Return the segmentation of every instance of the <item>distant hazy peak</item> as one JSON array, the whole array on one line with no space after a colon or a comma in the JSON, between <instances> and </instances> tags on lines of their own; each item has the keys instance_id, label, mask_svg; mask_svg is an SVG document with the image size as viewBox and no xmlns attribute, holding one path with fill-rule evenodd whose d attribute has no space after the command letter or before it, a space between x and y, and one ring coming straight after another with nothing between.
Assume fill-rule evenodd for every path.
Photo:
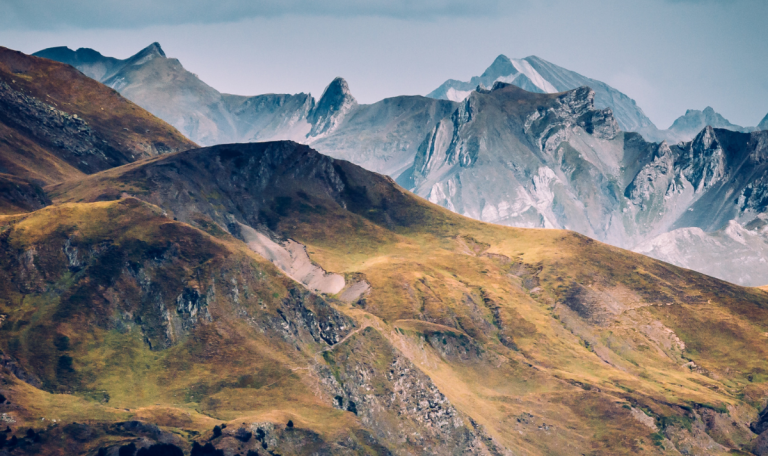
<instances>
[{"instance_id":1,"label":"distant hazy peak","mask_svg":"<svg viewBox=\"0 0 768 456\"><path fill-rule=\"evenodd\" d=\"M768 114L766 114L766 115L762 120L757 126L758 129L761 130L768 130Z\"/></svg>"},{"instance_id":2,"label":"distant hazy peak","mask_svg":"<svg viewBox=\"0 0 768 456\"><path fill-rule=\"evenodd\" d=\"M711 106L707 106L703 111L693 110L690 109L686 110L686 116L691 115L703 115L705 119L709 119L721 121L727 121L724 117L715 111Z\"/></svg>"},{"instance_id":3,"label":"distant hazy peak","mask_svg":"<svg viewBox=\"0 0 768 456\"><path fill-rule=\"evenodd\" d=\"M134 55L125 60L121 60L110 57L106 57L96 50L89 48L80 48L75 51L65 46L53 47L41 50L32 55L45 58L70 64L74 66L85 64L100 63L98 62L107 61L116 63L125 62L132 62L148 56L154 56L167 57L158 41L149 45Z\"/></svg>"},{"instance_id":4,"label":"distant hazy peak","mask_svg":"<svg viewBox=\"0 0 768 456\"><path fill-rule=\"evenodd\" d=\"M316 137L324 136L332 132L337 127L348 111L358 104L352 95L347 82L342 77L336 77L326 88L318 102L309 114L308 119L312 127L307 137Z\"/></svg>"},{"instance_id":5,"label":"distant hazy peak","mask_svg":"<svg viewBox=\"0 0 768 456\"><path fill-rule=\"evenodd\" d=\"M77 64L85 64L97 62L107 58L97 51L90 48L80 48L75 51L65 46L59 46L45 49L33 54L34 56L41 57L70 64L74 66Z\"/></svg>"},{"instance_id":6,"label":"distant hazy peak","mask_svg":"<svg viewBox=\"0 0 768 456\"><path fill-rule=\"evenodd\" d=\"M684 115L675 120L669 130L677 132L697 132L706 126L710 126L718 128L725 128L733 130L741 130L741 127L733 124L718 113L713 108L708 106L703 111L688 109Z\"/></svg>"}]
</instances>

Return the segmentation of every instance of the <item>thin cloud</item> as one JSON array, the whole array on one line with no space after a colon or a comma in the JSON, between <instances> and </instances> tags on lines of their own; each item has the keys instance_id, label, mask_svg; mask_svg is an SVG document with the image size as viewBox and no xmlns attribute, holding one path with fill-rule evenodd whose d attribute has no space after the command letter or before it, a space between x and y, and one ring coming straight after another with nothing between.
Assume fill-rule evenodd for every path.
<instances>
[{"instance_id":1,"label":"thin cloud","mask_svg":"<svg viewBox=\"0 0 768 456\"><path fill-rule=\"evenodd\" d=\"M412 20L431 20L443 17L493 17L502 14L511 14L526 6L530 0L354 0L169 0L165 1L149 0L80 0L76 2L66 2L59 0L0 0L0 10L4 13L0 19L0 26L17 29L44 29L60 27L90 28L135 28L153 25L171 25L195 23L222 23L257 17L272 17L286 15L307 15L347 17L352 16L378 16Z\"/></svg>"}]
</instances>

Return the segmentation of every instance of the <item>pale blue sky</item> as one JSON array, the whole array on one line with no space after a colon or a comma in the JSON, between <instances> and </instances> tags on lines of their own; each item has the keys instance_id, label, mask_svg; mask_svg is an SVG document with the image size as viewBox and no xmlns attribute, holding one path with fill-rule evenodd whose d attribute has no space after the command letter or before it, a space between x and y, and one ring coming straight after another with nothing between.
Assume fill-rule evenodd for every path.
<instances>
[{"instance_id":1,"label":"pale blue sky","mask_svg":"<svg viewBox=\"0 0 768 456\"><path fill-rule=\"evenodd\" d=\"M709 105L736 124L755 126L768 111L768 0L596 0L578 1L556 0L477 0L470 2L455 0L266 0L254 1L174 0L170 1L148 0L118 1L0 0L0 45L31 53L50 46L89 47L122 59L158 40L169 57L179 58L184 66L220 91L241 94L310 92L317 96L334 76L344 76L357 100L366 103L401 94L427 94L448 78L465 80L482 72L499 53L518 58L533 54L590 77L605 81L634 98L658 127L665 128L688 108L701 109Z\"/></svg>"}]
</instances>

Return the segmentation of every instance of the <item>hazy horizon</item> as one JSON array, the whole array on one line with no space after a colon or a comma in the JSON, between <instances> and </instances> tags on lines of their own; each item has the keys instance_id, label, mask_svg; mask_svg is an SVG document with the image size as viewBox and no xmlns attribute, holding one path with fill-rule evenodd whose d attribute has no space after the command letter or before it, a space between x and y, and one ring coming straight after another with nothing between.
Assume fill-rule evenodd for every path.
<instances>
[{"instance_id":1,"label":"hazy horizon","mask_svg":"<svg viewBox=\"0 0 768 456\"><path fill-rule=\"evenodd\" d=\"M283 2L267 1L253 7L247 2L234 2L227 8L206 6L203 0L193 1L178 18L166 4L147 15L140 13L150 5L143 0L135 6L110 2L83 1L65 11L49 0L0 0L0 9L11 12L0 19L0 44L29 54L52 46L89 47L111 57L125 58L158 40L169 57L178 58L184 66L218 91L244 95L309 92L317 97L334 76L344 76L358 102L370 103L396 95L425 95L448 79L466 80L483 72L500 53L514 59L535 55L571 70L605 82L632 97L659 128L666 128L689 108L701 110L709 105L736 125L755 126L768 112L768 32L761 22L768 16L768 2L753 0L688 1L650 0L619 5L607 0L591 0L577 4L560 0L503 2L488 0L473 4L447 0L426 0L421 2L333 1L319 4L305 0Z\"/></svg>"}]
</instances>

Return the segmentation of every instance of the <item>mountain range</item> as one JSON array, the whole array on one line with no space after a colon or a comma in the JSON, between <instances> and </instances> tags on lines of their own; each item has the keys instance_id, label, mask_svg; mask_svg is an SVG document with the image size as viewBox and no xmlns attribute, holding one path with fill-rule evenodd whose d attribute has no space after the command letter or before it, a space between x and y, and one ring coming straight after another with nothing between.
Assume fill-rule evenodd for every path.
<instances>
[{"instance_id":1,"label":"mountain range","mask_svg":"<svg viewBox=\"0 0 768 456\"><path fill-rule=\"evenodd\" d=\"M759 285L768 281L768 271L751 265L766 262L764 223L759 222L766 217L764 156L768 151L768 132L741 133L706 127L691 141L671 146L666 143L648 143L639 134L620 131L609 109L594 108L595 93L588 87L560 94L535 94L498 81L491 90L474 90L450 118L440 121L417 151L412 172L398 182L419 195L452 210L480 220L516 226L570 229L623 248L638 248L641 244L668 245L677 234L696 227L703 236L687 238L686 254L661 255L661 250L644 248L643 253L745 285ZM730 227L757 239L756 243L742 245L742 261L717 265L704 260L713 240L703 235Z\"/></svg>"},{"instance_id":2,"label":"mountain range","mask_svg":"<svg viewBox=\"0 0 768 456\"><path fill-rule=\"evenodd\" d=\"M702 111L688 109L684 115L676 119L668 130L661 130L650 128L638 130L643 136L652 141L675 143L689 141L695 137L699 132L707 126L735 131L749 133L747 132L765 130L766 125L761 124L756 127L743 127L733 124L718 113L711 107L707 107Z\"/></svg>"},{"instance_id":3,"label":"mountain range","mask_svg":"<svg viewBox=\"0 0 768 456\"><path fill-rule=\"evenodd\" d=\"M507 83L535 93L558 93L586 86L595 91L595 105L599 108L610 108L614 114L621 129L627 131L635 131L654 126L633 99L604 83L584 76L553 64L536 56L530 56L523 59L512 59L500 54L481 76L472 77L468 82L448 80L428 95L428 97L458 101L462 101L480 85L490 89L496 82Z\"/></svg>"},{"instance_id":4,"label":"mountain range","mask_svg":"<svg viewBox=\"0 0 768 456\"><path fill-rule=\"evenodd\" d=\"M310 144L320 150L390 175L396 175L410 166L415 150L434 123L454 111L456 103L419 97L394 97L369 105L358 104L352 95L346 82L341 77L332 81L318 100L307 94L271 94L248 97L219 93L183 67L176 59L167 58L158 43L154 43L126 60L105 57L91 49L71 50L65 47L52 48L37 52L38 56L70 64L89 76L117 90L124 96L171 124L196 143L204 145L284 139Z\"/></svg>"},{"instance_id":5,"label":"mountain range","mask_svg":"<svg viewBox=\"0 0 768 456\"><path fill-rule=\"evenodd\" d=\"M197 148L158 118L66 65L5 50L0 55L0 81L13 90L2 107L3 118L27 120L3 123L3 140L23 137L28 150L41 150L58 159L38 163L37 206L24 207L0 201L0 396L0 452L8 454L157 455L476 454L481 455L768 454L768 347L768 293L758 288L746 288L596 241L571 231L508 227L471 220L405 191L390 178L289 140ZM496 129L490 114L515 99L522 107L510 113L510 122L528 119L526 136L509 136L533 154L567 155L574 172L594 172L568 146L585 156L584 144L614 144L623 136L626 154L640 152L626 145L639 135L620 131L609 110L594 108L588 87L556 95L530 93L510 85L498 84L471 95L423 141L414 181L444 167L445 149L469 169L488 160L484 125ZM124 154L135 144L158 144L161 133L166 145L132 161L103 162L83 153L80 174L61 176L60 163L79 164L68 153L95 147L94 136ZM313 118L319 136L339 125L334 113L357 110L339 80ZM716 139L726 158L746 134L709 129L717 138L699 138L711 150ZM76 135L68 124L52 124L53 101L62 107L57 116L82 117L93 133ZM12 168L9 181L24 179L24 168ZM750 196L742 205L749 210L760 206ZM703 187L716 183L706 170ZM0 148L4 160L17 149ZM100 130L107 115L114 128ZM693 171L712 169L706 161Z\"/></svg>"},{"instance_id":6,"label":"mountain range","mask_svg":"<svg viewBox=\"0 0 768 456\"><path fill-rule=\"evenodd\" d=\"M630 98L603 83L582 76L535 57L515 61L500 55L482 75L467 82L449 80L427 97L412 96L392 97L370 105L357 104L345 80L338 78L331 82L317 102L309 94L244 97L219 94L166 55L156 42L129 59L119 61L86 49L50 48L36 54L71 64L108 84L202 144L287 138L310 145L319 151L393 177L403 187L456 212L483 221L523 227L567 228L623 248L636 248L649 255L737 283L756 286L768 283L768 272L750 266L767 261L763 226L755 222L765 208L740 208L731 198L753 199L762 189L760 158L764 148L764 139L758 128L743 128L732 124L710 108L700 111L690 110L667 130L658 130ZM739 249L749 260L718 265L707 260L712 243L723 245L719 233L732 223L756 240ZM718 128L744 133L737 141ZM704 230L697 236L688 236L688 229ZM659 143L650 142L641 135L655 137ZM722 151L721 141L729 142L728 150Z\"/></svg>"},{"instance_id":7,"label":"mountain range","mask_svg":"<svg viewBox=\"0 0 768 456\"><path fill-rule=\"evenodd\" d=\"M465 82L450 79L426 96L441 99L462 101L479 86L486 89L491 87L497 82L508 83L533 93L558 93L586 86L595 91L595 106L600 109L610 108L622 131L640 132L646 140L658 142L665 141L672 143L690 141L703 129L708 126L744 132L767 129L759 127L742 127L733 124L709 107L702 111L689 110L682 116L675 120L668 130L660 130L646 116L634 100L607 84L584 76L553 64L536 56L530 56L523 59L510 59L504 55L499 55L489 67L480 76L476 76Z\"/></svg>"},{"instance_id":8,"label":"mountain range","mask_svg":"<svg viewBox=\"0 0 768 456\"><path fill-rule=\"evenodd\" d=\"M251 97L223 94L203 82L195 75L185 69L177 59L167 58L159 43L153 43L130 58L123 60L106 57L91 49L80 49L73 51L64 47L46 49L35 55L70 64L89 76L116 90L126 97L172 125L189 138L199 144L208 145L220 143L254 141L269 139L276 131L281 136L303 137L311 129L305 120L314 106L314 99L306 94L290 95L264 95Z\"/></svg>"}]
</instances>

